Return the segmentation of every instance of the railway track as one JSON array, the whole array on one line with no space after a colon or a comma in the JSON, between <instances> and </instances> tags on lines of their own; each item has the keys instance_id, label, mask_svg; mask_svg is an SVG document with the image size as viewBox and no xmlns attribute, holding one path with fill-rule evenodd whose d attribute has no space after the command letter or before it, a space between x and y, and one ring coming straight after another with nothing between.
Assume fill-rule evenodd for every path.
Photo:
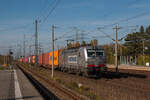
<instances>
[{"instance_id":1,"label":"railway track","mask_svg":"<svg viewBox=\"0 0 150 100\"><path fill-rule=\"evenodd\" d=\"M51 81L48 79L44 77L37 72L26 68L24 67L22 66L24 65L18 65L21 70L23 70L24 73L29 75L33 77L34 76L39 77L37 78L41 78L39 79L48 84L59 91L60 92L62 93L60 94L64 94L64 95L69 97L70 99L68 100L89 100L87 97L79 95L80 94L77 94L69 89L65 88L64 86L60 86L60 84L56 84L58 83L52 81L51 79ZM55 100L60 100L62 99L58 99L58 98L54 96L50 99ZM45 94L47 94L46 92Z\"/></svg>"},{"instance_id":2,"label":"railway track","mask_svg":"<svg viewBox=\"0 0 150 100\"><path fill-rule=\"evenodd\" d=\"M88 78L76 75L74 75L58 71L55 71L55 76L60 77L62 80L67 82L70 81L81 83L84 85L85 85L90 88L90 92L102 97L102 100L106 100L110 99L113 100L115 99L113 98L118 98L114 100L149 100L148 98L150 98L150 88L149 83L150 85L150 81L148 78L144 77L139 77L140 74L137 72L135 73L139 76L137 77L136 75L132 75L133 71L132 73L128 73L128 72L124 70L125 73L124 73L119 76L113 75L113 73L109 74L110 77L106 76L98 79ZM37 68L32 68L30 69L35 70L39 73L41 72L42 76L51 75L51 71L47 69L40 67L35 67ZM91 99L94 100L100 100L98 99ZM124 98L124 99L122 98L123 96Z\"/></svg>"},{"instance_id":3,"label":"railway track","mask_svg":"<svg viewBox=\"0 0 150 100\"><path fill-rule=\"evenodd\" d=\"M149 83L150 85L150 80L147 80L139 78L140 79L136 78L127 78L130 79L127 83L126 81L127 77L125 78L123 77L124 78L119 78L119 76L116 77L117 76L113 76L114 74L115 73L107 75L108 76L112 76L117 78L115 79L110 80L112 79L107 79L112 81L108 81L106 82L104 78L96 80L91 78L86 78L85 76L83 80L94 82L98 82L104 84L111 85L115 87L116 87L119 86L117 87L127 88L133 91L134 90L135 91L146 92L150 92L150 87ZM69 75L74 76L76 75L67 74L67 75L71 76ZM75 76L78 77L80 78L80 76ZM146 86L147 87L142 87L142 86ZM120 77L122 77L122 76L121 74ZM47 70L45 69L44 69L45 71ZM67 73L62 73L65 74ZM136 81L136 85L135 83Z\"/></svg>"}]
</instances>

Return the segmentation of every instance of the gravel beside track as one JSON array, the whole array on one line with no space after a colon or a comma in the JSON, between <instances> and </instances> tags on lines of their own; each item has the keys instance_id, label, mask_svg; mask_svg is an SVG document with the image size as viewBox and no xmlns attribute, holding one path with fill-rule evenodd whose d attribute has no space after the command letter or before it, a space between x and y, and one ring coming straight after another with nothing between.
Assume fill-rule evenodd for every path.
<instances>
[{"instance_id":1,"label":"gravel beside track","mask_svg":"<svg viewBox=\"0 0 150 100\"><path fill-rule=\"evenodd\" d=\"M54 71L54 76L66 83L71 82L81 83L83 86L87 87L87 90L92 94L94 94L99 97L98 98L90 97L91 100L149 100L150 96L150 73L149 73L145 71L124 70L119 70L120 73L116 73L115 74L114 69L108 69L108 73L102 74L104 75L100 78L89 78L81 76L70 74L58 71ZM50 78L51 74L51 70L40 67L32 67L31 69L36 71L45 76Z\"/></svg>"},{"instance_id":2,"label":"gravel beside track","mask_svg":"<svg viewBox=\"0 0 150 100\"><path fill-rule=\"evenodd\" d=\"M31 70L33 69L29 67L25 67L25 66L21 64L20 66L22 66L22 69L31 75L36 79L47 88L52 92L58 97L59 97L60 100L89 100L88 98L75 93L75 92L72 91L68 89L60 84L57 83L49 77L47 77L47 74L45 78L45 74L43 77L41 73L36 70ZM55 100L54 98L53 100Z\"/></svg>"}]
</instances>

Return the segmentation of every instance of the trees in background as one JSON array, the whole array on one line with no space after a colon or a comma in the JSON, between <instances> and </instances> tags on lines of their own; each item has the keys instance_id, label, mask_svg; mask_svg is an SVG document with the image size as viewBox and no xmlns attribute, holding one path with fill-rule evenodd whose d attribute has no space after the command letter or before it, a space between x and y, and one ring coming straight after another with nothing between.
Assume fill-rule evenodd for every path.
<instances>
[{"instance_id":1,"label":"trees in background","mask_svg":"<svg viewBox=\"0 0 150 100\"><path fill-rule=\"evenodd\" d=\"M127 56L128 55L132 55L136 56L140 54L143 54L143 44L144 44L144 51L145 51L144 53L146 54L150 54L150 26L146 28L146 29L145 31L143 25L142 27L141 25L140 30L141 31L129 34L126 36L124 46L128 48Z\"/></svg>"},{"instance_id":2,"label":"trees in background","mask_svg":"<svg viewBox=\"0 0 150 100\"><path fill-rule=\"evenodd\" d=\"M145 60L146 61L148 60L146 59L149 54L150 56L150 26L149 26L144 29L143 25L142 27L141 25L139 32L135 32L127 35L125 39L124 38L124 43L122 44L118 44L118 58L123 59L130 60L130 58L120 58L121 56L126 57L124 56L129 57L131 57L135 59L139 59L138 57L142 58L140 57L143 56L143 50L144 48ZM107 56L107 63L113 64L111 63L114 62L114 44L109 44L107 45L103 45L104 48L106 52ZM136 63L138 64L139 62L137 61ZM141 60L142 59L138 60L141 61Z\"/></svg>"}]
</instances>

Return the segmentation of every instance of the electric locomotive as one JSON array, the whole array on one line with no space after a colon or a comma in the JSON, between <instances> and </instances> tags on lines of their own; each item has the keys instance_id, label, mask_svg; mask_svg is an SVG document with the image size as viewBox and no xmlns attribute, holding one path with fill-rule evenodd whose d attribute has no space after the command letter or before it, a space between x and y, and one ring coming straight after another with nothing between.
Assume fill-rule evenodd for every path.
<instances>
[{"instance_id":1,"label":"electric locomotive","mask_svg":"<svg viewBox=\"0 0 150 100\"><path fill-rule=\"evenodd\" d=\"M82 74L86 76L98 76L102 73L107 71L106 62L106 55L103 48L99 46L86 46L84 47L76 48L66 49L61 51L59 55L59 69L62 71L72 73Z\"/></svg>"}]
</instances>

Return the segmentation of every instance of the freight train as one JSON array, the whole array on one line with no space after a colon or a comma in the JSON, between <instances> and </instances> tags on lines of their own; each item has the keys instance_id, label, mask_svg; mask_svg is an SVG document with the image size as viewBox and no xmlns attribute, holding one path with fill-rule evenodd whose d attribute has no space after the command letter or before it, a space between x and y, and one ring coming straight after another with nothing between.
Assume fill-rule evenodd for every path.
<instances>
[{"instance_id":1,"label":"freight train","mask_svg":"<svg viewBox=\"0 0 150 100\"><path fill-rule=\"evenodd\" d=\"M99 46L86 46L84 47L74 48L59 50L54 51L54 68L64 72L66 72L80 74L88 76L98 76L102 73L107 71L106 62L106 55L103 48ZM52 52L47 52L49 53L44 53L39 55L37 58L34 56L23 58L19 59L19 61L27 63L35 64L37 59L37 61L40 66L44 66L50 68L51 68L52 62Z\"/></svg>"}]
</instances>

